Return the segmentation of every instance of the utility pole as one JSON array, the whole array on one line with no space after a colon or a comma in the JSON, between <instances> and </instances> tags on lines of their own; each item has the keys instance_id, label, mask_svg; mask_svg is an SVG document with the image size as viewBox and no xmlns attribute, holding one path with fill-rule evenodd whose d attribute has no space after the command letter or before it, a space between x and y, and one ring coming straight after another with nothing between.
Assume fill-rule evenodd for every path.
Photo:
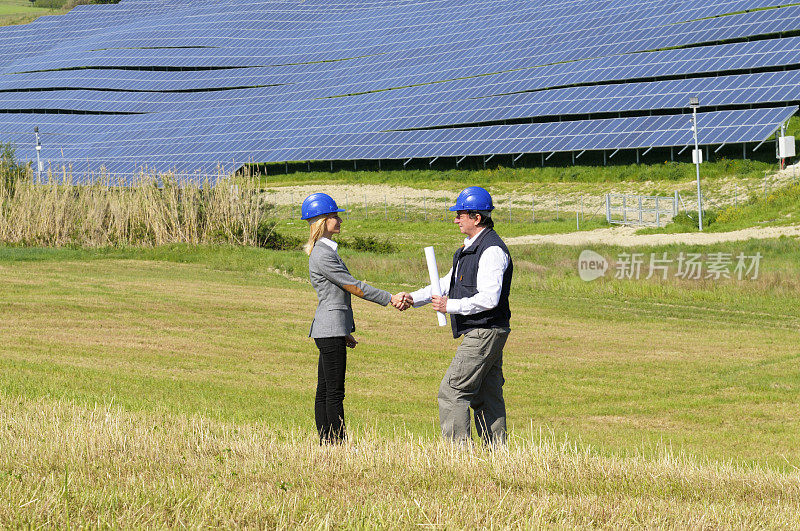
<instances>
[{"instance_id":1,"label":"utility pole","mask_svg":"<svg viewBox=\"0 0 800 531\"><path fill-rule=\"evenodd\" d=\"M699 97L694 96L690 98L689 104L693 112L693 124L692 128L694 139L695 148L693 152L693 157L696 167L697 191L698 213L698 227L701 232L703 229L703 217L702 200L700 180L700 164L702 161L702 153L699 149L698 140L697 113L697 109L699 106Z\"/></svg>"},{"instance_id":2,"label":"utility pole","mask_svg":"<svg viewBox=\"0 0 800 531\"><path fill-rule=\"evenodd\" d=\"M43 170L43 166L40 155L42 147L41 145L38 126L35 126L34 130L35 134L36 142L37 168L37 182L41 183L41 173Z\"/></svg>"}]
</instances>

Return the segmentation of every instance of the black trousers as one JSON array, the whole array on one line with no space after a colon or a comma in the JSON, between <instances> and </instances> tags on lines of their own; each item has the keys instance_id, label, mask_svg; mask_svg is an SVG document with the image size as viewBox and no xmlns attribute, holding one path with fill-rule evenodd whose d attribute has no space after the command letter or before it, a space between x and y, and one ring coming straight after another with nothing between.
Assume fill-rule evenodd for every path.
<instances>
[{"instance_id":1,"label":"black trousers","mask_svg":"<svg viewBox=\"0 0 800 531\"><path fill-rule=\"evenodd\" d=\"M345 440L345 429L343 403L345 395L346 347L345 337L332 337L328 338L316 338L315 342L320 352L318 371L318 379L315 402L315 420L321 443L337 443Z\"/></svg>"}]
</instances>

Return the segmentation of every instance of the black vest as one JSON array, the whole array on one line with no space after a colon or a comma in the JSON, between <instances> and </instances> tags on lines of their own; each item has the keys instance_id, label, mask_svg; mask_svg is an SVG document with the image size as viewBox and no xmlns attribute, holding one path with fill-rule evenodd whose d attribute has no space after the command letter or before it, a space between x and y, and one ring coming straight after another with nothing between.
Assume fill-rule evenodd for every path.
<instances>
[{"instance_id":1,"label":"black vest","mask_svg":"<svg viewBox=\"0 0 800 531\"><path fill-rule=\"evenodd\" d=\"M483 252L489 247L498 246L509 256L509 264L503 276L501 293L498 305L493 309L470 315L450 314L454 339L475 328L509 328L511 315L509 303L509 296L513 270L513 264L508 249L502 240L493 229L486 228L468 248L461 248L454 255L449 292L449 298L454 299L468 298L477 294L477 277L479 261Z\"/></svg>"}]
</instances>

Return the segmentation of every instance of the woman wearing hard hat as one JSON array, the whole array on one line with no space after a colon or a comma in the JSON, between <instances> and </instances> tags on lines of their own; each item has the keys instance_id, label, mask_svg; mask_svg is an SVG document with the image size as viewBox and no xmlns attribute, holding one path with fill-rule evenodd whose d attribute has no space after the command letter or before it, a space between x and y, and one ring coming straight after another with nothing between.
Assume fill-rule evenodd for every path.
<instances>
[{"instance_id":1,"label":"woman wearing hard hat","mask_svg":"<svg viewBox=\"0 0 800 531\"><path fill-rule=\"evenodd\" d=\"M305 250L309 257L309 268L310 280L318 297L318 304L309 337L313 338L319 350L318 379L315 402L315 418L321 444L342 442L345 438L345 429L343 403L345 393L346 347L355 348L357 342L351 334L355 329L351 300L351 294L386 307L390 302L399 310L407 307L401 295L392 296L389 292L375 288L352 277L337 251L338 244L332 240L331 236L340 232L341 220L338 213L343 211L329 195L316 192L305 199L301 206L302 218L310 223L310 234Z\"/></svg>"}]
</instances>

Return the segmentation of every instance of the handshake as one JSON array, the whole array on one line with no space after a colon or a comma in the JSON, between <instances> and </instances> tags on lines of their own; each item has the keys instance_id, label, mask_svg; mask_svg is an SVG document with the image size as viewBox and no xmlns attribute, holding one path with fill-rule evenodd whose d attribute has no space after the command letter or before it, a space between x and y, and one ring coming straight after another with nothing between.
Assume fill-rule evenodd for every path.
<instances>
[{"instance_id":1,"label":"handshake","mask_svg":"<svg viewBox=\"0 0 800 531\"><path fill-rule=\"evenodd\" d=\"M411 307L414 303L413 299L409 293L401 292L391 296L391 303L394 307L400 311L404 311Z\"/></svg>"},{"instance_id":2,"label":"handshake","mask_svg":"<svg viewBox=\"0 0 800 531\"><path fill-rule=\"evenodd\" d=\"M409 293L401 292L391 296L391 304L400 311L403 311L411 307L415 303L412 297ZM447 308L448 296L442 296L432 295L431 306L436 312L447 313Z\"/></svg>"}]
</instances>

